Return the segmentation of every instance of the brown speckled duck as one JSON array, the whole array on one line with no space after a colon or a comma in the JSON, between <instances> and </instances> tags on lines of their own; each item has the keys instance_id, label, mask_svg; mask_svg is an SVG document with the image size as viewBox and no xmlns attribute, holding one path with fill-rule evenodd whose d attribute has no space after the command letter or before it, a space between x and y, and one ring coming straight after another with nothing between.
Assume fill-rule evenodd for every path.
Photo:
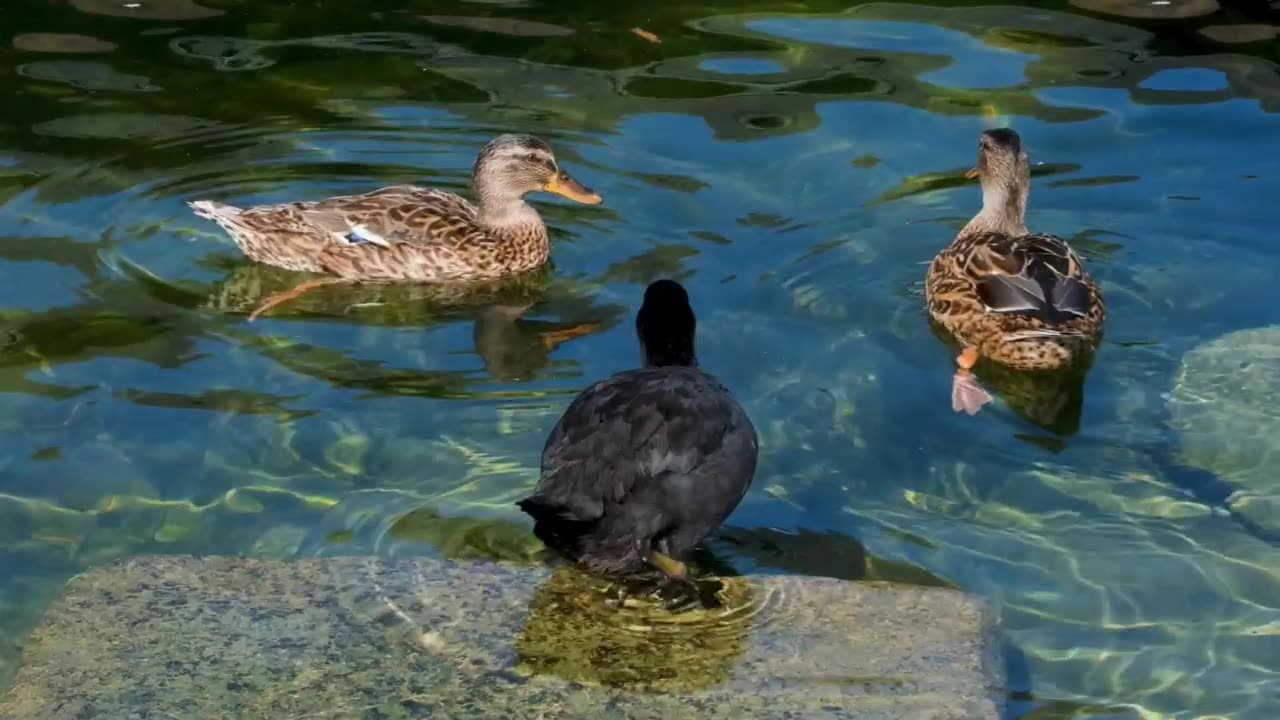
<instances>
[{"instance_id":1,"label":"brown speckled duck","mask_svg":"<svg viewBox=\"0 0 1280 720\"><path fill-rule=\"evenodd\" d=\"M197 215L217 222L249 258L284 269L325 274L334 278L307 285L346 281L391 281L461 282L502 277L538 268L549 259L549 234L538 212L523 200L527 193L538 191L555 193L581 203L598 204L602 198L560 169L548 144L533 135L505 134L489 142L478 155L472 176L478 204L442 190L403 185L379 189L365 194L333 197L316 201L282 203L243 209L207 200L189 202Z\"/></svg>"},{"instance_id":2,"label":"brown speckled duck","mask_svg":"<svg viewBox=\"0 0 1280 720\"><path fill-rule=\"evenodd\" d=\"M1054 370L1072 366L1097 348L1105 318L1105 305L1100 291L1068 244L1056 236L1027 232L1025 214L1030 182L1029 160L1015 131L1004 128L984 131L980 138L977 166L966 177L981 179L983 208L931 262L926 279L926 303L931 316L962 344L952 391L952 409L973 414L992 398L969 372L981 356L1018 370Z\"/></svg>"}]
</instances>

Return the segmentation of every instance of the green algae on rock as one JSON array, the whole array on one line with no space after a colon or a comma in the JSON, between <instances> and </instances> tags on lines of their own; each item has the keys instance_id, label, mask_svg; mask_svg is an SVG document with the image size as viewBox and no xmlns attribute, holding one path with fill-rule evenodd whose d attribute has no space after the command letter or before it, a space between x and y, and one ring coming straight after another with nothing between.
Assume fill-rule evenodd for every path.
<instances>
[{"instance_id":1,"label":"green algae on rock","mask_svg":"<svg viewBox=\"0 0 1280 720\"><path fill-rule=\"evenodd\" d=\"M619 602L606 584L570 568L412 559L337 558L294 562L166 556L142 557L110 564L73 578L29 640L13 688L0 702L0 717L47 717L58 712L97 717L159 716L204 717L427 717L690 718L724 714L736 718L818 718L970 720L999 717L1001 685L994 616L985 604L955 590L791 576L727 578L720 594L721 607L672 615L647 598Z\"/></svg>"},{"instance_id":2,"label":"green algae on rock","mask_svg":"<svg viewBox=\"0 0 1280 720\"><path fill-rule=\"evenodd\" d=\"M1187 465L1212 472L1237 489L1227 501L1232 511L1270 532L1280 532L1280 475L1276 472L1280 451L1275 439L1280 436L1280 326L1239 330L1195 347L1184 356L1168 400L1170 424L1180 435L1179 459Z\"/></svg>"}]
</instances>

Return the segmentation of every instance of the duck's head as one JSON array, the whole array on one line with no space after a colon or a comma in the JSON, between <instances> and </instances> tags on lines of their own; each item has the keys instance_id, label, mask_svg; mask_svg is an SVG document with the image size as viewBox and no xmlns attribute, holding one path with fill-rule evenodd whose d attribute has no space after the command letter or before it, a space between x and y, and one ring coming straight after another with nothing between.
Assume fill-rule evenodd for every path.
<instances>
[{"instance_id":1,"label":"duck's head","mask_svg":"<svg viewBox=\"0 0 1280 720\"><path fill-rule=\"evenodd\" d=\"M988 187L1009 190L1018 190L1030 184L1029 158L1022 148L1020 136L1013 130L1006 128L984 130L979 139L977 166L965 173L968 179L980 179L985 191Z\"/></svg>"},{"instance_id":2,"label":"duck's head","mask_svg":"<svg viewBox=\"0 0 1280 720\"><path fill-rule=\"evenodd\" d=\"M671 366L697 366L695 347L696 318L690 304L687 292L679 283L668 279L661 279L650 284L646 290L643 303L636 317L636 329L643 356L644 367Z\"/></svg>"},{"instance_id":3,"label":"duck's head","mask_svg":"<svg viewBox=\"0 0 1280 720\"><path fill-rule=\"evenodd\" d=\"M597 204L602 202L602 197L580 183L561 169L549 145L536 136L525 134L504 134L490 141L482 150L477 158L474 169L474 183L482 204L515 200L530 192L543 191L558 194L580 203Z\"/></svg>"},{"instance_id":4,"label":"duck's head","mask_svg":"<svg viewBox=\"0 0 1280 720\"><path fill-rule=\"evenodd\" d=\"M966 173L968 179L980 178L983 195L983 208L979 216L983 221L985 229L1006 232L1025 232L1024 221L1027 198L1030 186L1029 158L1023 149L1019 135L1010 128L987 129L980 135L977 166Z\"/></svg>"}]
</instances>

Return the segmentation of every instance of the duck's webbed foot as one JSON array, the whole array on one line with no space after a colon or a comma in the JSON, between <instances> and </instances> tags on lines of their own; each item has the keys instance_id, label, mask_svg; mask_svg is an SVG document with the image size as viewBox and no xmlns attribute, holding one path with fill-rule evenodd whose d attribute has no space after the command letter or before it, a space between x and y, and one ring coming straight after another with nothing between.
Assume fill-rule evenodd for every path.
<instances>
[{"instance_id":1,"label":"duck's webbed foot","mask_svg":"<svg viewBox=\"0 0 1280 720\"><path fill-rule=\"evenodd\" d=\"M660 571L670 580L688 583L690 579L687 565L658 550L650 550L646 558L649 564Z\"/></svg>"},{"instance_id":2,"label":"duck's webbed foot","mask_svg":"<svg viewBox=\"0 0 1280 720\"><path fill-rule=\"evenodd\" d=\"M986 404L992 401L992 397L978 382L971 369L977 362L980 356L976 349L970 347L964 349L957 359L958 368L953 378L952 397L952 410L958 412L963 411L970 415L974 415Z\"/></svg>"},{"instance_id":3,"label":"duck's webbed foot","mask_svg":"<svg viewBox=\"0 0 1280 720\"><path fill-rule=\"evenodd\" d=\"M658 587L658 594L665 602L667 609L672 612L680 612L697 607L708 608L717 607L720 603L716 596L722 585L717 579L701 582L693 578L686 564L673 558L666 539L657 542L655 548L649 550L645 555L646 561L665 576L665 581Z\"/></svg>"},{"instance_id":4,"label":"duck's webbed foot","mask_svg":"<svg viewBox=\"0 0 1280 720\"><path fill-rule=\"evenodd\" d=\"M598 331L601 327L601 323L591 322L574 325L570 327L540 333L540 341L546 350L553 350L563 343L576 338L586 336Z\"/></svg>"},{"instance_id":5,"label":"duck's webbed foot","mask_svg":"<svg viewBox=\"0 0 1280 720\"><path fill-rule=\"evenodd\" d=\"M275 293L267 297L248 317L250 323L269 309L296 298L316 288L332 284L349 282L343 278L324 277L303 282L287 290Z\"/></svg>"}]
</instances>

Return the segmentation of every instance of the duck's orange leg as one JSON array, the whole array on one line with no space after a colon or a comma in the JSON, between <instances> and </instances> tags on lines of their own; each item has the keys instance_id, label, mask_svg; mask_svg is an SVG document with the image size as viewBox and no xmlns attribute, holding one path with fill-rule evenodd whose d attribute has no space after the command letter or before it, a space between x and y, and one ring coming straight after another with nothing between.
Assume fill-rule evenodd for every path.
<instances>
[{"instance_id":1,"label":"duck's orange leg","mask_svg":"<svg viewBox=\"0 0 1280 720\"><path fill-rule=\"evenodd\" d=\"M686 564L656 550L651 550L646 559L648 563L660 571L670 579L685 582L689 582L689 573Z\"/></svg>"},{"instance_id":2,"label":"duck's orange leg","mask_svg":"<svg viewBox=\"0 0 1280 720\"><path fill-rule=\"evenodd\" d=\"M541 333L541 341L546 350L553 350L561 344L572 339L588 335L600 329L602 323L591 322L581 324L565 329Z\"/></svg>"},{"instance_id":3,"label":"duck's orange leg","mask_svg":"<svg viewBox=\"0 0 1280 720\"><path fill-rule=\"evenodd\" d=\"M269 296L249 315L248 320L252 322L265 311L280 304L296 298L317 287L332 284L348 282L345 278L320 278L301 283L288 290L275 293Z\"/></svg>"},{"instance_id":4,"label":"duck's orange leg","mask_svg":"<svg viewBox=\"0 0 1280 720\"><path fill-rule=\"evenodd\" d=\"M687 565L671 556L668 544L665 540L658 542L655 547L646 548L647 541L637 538L634 543L637 552L644 561L659 571L670 580L691 583L690 575Z\"/></svg>"},{"instance_id":5,"label":"duck's orange leg","mask_svg":"<svg viewBox=\"0 0 1280 720\"><path fill-rule=\"evenodd\" d=\"M970 415L976 414L986 403L991 402L992 398L980 385L971 370L978 360L980 356L977 350L971 347L966 347L957 358L958 369L954 375L952 393L952 406L954 411L962 411Z\"/></svg>"}]
</instances>

